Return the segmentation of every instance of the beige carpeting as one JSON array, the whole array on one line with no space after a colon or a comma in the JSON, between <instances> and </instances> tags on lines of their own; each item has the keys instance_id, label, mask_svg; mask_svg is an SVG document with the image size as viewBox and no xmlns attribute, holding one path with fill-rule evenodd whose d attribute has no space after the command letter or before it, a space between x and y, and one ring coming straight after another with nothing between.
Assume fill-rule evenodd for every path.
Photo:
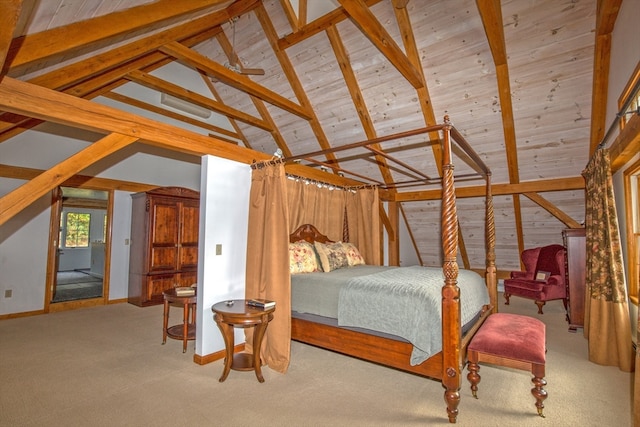
<instances>
[{"instance_id":1,"label":"beige carpeting","mask_svg":"<svg viewBox=\"0 0 640 427\"><path fill-rule=\"evenodd\" d=\"M183 355L180 341L172 340L161 346L162 310L160 306L140 308L127 304L113 305L0 321L0 426L321 426L403 426L448 425L441 384L437 382L294 342L289 371L285 376L264 368L265 384L258 383L253 373L232 371L224 383L217 382L222 370L222 360L201 367L193 362L193 346ZM458 420L459 426L630 426L632 421L632 374L621 372L615 367L598 366L587 361L587 343L580 333L568 333L561 301L547 303L544 316L537 315L533 302L513 297L511 306L500 305L500 311L528 314L541 319L547 324L547 376L549 397L545 402L545 418L538 417L531 394L530 374L523 371L483 366L478 400L472 398L465 371Z\"/></svg>"}]
</instances>

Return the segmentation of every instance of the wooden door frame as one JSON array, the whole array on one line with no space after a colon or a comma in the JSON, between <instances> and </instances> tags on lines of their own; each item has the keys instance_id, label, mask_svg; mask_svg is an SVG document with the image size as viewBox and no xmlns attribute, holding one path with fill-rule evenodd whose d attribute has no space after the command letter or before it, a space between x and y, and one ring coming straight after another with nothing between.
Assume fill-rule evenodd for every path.
<instances>
[{"instance_id":1,"label":"wooden door frame","mask_svg":"<svg viewBox=\"0 0 640 427\"><path fill-rule=\"evenodd\" d=\"M55 284L57 273L57 260L58 242L60 227L60 221L62 209L62 200L60 187L56 187L52 192L48 247L46 278L44 302L44 313L56 312L86 307L105 305L109 303L110 264L111 256L114 195L113 189L107 189L107 188L83 186L84 188L107 192L107 223L105 235L105 263L103 277L103 286L102 297L79 300L51 303L53 288Z\"/></svg>"}]
</instances>

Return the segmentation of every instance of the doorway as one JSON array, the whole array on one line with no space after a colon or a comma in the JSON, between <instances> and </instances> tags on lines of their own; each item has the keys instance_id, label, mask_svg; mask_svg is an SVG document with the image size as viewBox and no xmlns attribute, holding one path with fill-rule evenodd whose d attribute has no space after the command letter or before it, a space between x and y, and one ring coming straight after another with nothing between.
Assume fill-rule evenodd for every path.
<instances>
[{"instance_id":1,"label":"doorway","mask_svg":"<svg viewBox=\"0 0 640 427\"><path fill-rule=\"evenodd\" d=\"M54 191L50 226L49 265L47 277L47 287L45 307L50 311L59 311L74 308L106 304L108 300L108 261L110 241L111 191L70 187L60 187Z\"/></svg>"}]
</instances>

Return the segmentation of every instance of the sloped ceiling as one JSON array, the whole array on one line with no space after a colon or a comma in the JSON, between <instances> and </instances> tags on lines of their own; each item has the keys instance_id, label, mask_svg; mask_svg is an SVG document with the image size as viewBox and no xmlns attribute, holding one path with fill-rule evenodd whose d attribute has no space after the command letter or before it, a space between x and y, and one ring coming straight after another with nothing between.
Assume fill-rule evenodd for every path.
<instances>
[{"instance_id":1,"label":"sloped ceiling","mask_svg":"<svg viewBox=\"0 0 640 427\"><path fill-rule=\"evenodd\" d=\"M20 81L51 89L199 133L213 142L192 138L193 145L163 142L164 147L197 155L207 152L232 157L244 155L234 146L250 148L269 158L278 150L317 170L317 177L339 173L358 181L381 184L387 198L399 202L401 215L423 265L439 264L439 187L416 172L438 178L440 150L438 136L432 132L391 139L377 145L387 157L365 150L343 150L312 156L308 154L413 131L439 123L447 116L491 170L495 192L497 266L502 270L519 268L518 253L525 247L562 242L561 230L584 222L584 195L581 174L592 150L591 123L596 17L596 0L509 0L431 0L345 0L333 1L330 12L313 20L305 15L316 2L280 0L197 1L93 0L12 1L17 18L12 22L10 10L3 16L14 32L6 52L2 85L11 91ZM465 266L482 267L486 256L483 231L484 202L477 190L484 182L470 179L457 182L461 238L461 260ZM107 133L98 124L74 123L74 117L61 118L5 98L0 105L7 112L0 117L0 152L13 136L46 120ZM167 93L213 112L207 120L160 104L161 93ZM236 52L240 68L265 70L263 75L239 75L227 66L233 59ZM463 156L454 160L457 175L471 175L475 172ZM136 139L111 137L124 147ZM1 163L11 166L13 160L3 157Z\"/></svg>"}]
</instances>

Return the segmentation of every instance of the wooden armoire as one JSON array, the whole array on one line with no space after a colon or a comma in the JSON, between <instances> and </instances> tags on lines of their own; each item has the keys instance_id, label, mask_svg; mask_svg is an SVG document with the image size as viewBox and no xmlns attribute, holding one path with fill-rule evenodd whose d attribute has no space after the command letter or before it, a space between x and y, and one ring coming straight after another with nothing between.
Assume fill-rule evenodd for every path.
<instances>
[{"instance_id":1,"label":"wooden armoire","mask_svg":"<svg viewBox=\"0 0 640 427\"><path fill-rule=\"evenodd\" d=\"M140 306L146 306L163 303L163 291L177 286L190 286L197 281L198 244L199 230L199 192L179 187L165 187L146 192L132 194L132 212L128 294L128 302Z\"/></svg>"},{"instance_id":2,"label":"wooden armoire","mask_svg":"<svg viewBox=\"0 0 640 427\"><path fill-rule=\"evenodd\" d=\"M576 332L577 328L584 328L584 322L585 301L586 285L586 236L584 228L576 228L563 230L563 239L566 252L566 279L568 307L567 314L567 318L569 325L569 331Z\"/></svg>"}]
</instances>

